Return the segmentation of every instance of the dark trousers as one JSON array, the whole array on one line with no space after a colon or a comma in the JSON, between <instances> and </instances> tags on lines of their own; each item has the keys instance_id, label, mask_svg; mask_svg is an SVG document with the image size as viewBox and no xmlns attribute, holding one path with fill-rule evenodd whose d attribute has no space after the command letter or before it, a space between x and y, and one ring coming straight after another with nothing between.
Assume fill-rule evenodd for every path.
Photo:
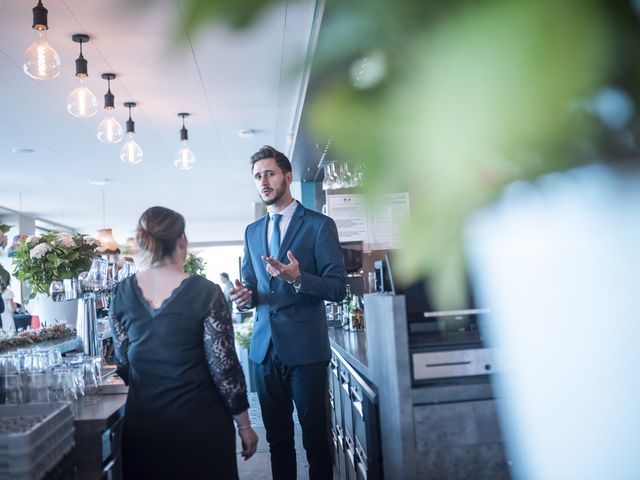
<instances>
[{"instance_id":1,"label":"dark trousers","mask_svg":"<svg viewBox=\"0 0 640 480\"><path fill-rule=\"evenodd\" d=\"M332 458L327 428L326 400L327 396L327 370L328 362L324 362L295 366L284 365L271 344L266 360L261 364L255 364L256 389L259 397L263 420L270 449L272 474L274 480L293 480L297 479L295 445L294 441L293 406L294 401L303 433L303 443L310 468L309 472L310 480L331 480L333 473Z\"/></svg>"}]
</instances>

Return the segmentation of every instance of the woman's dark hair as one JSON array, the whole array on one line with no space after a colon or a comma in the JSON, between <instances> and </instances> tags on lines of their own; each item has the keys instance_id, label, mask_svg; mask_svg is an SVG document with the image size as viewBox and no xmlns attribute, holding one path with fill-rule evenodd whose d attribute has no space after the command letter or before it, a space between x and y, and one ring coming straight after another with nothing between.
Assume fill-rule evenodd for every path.
<instances>
[{"instance_id":1,"label":"woman's dark hair","mask_svg":"<svg viewBox=\"0 0 640 480\"><path fill-rule=\"evenodd\" d=\"M278 151L274 148L270 146L266 145L261 148L255 153L251 157L251 167L253 168L256 162L269 158L273 158L284 173L291 172L292 170L291 164L288 158L283 153Z\"/></svg>"},{"instance_id":2,"label":"woman's dark hair","mask_svg":"<svg viewBox=\"0 0 640 480\"><path fill-rule=\"evenodd\" d=\"M185 221L182 215L170 209L158 206L154 206L146 210L141 216L138 222L136 237L137 242L140 248L148 255L148 259L151 264L155 263L167 256L171 256L174 252L179 238L184 234L185 228Z\"/></svg>"}]
</instances>

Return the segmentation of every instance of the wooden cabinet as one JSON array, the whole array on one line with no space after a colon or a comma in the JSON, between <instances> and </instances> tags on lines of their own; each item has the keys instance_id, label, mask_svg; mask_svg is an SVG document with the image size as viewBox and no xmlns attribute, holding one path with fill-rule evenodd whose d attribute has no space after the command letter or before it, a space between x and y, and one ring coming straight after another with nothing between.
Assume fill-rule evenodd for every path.
<instances>
[{"instance_id":1,"label":"wooden cabinet","mask_svg":"<svg viewBox=\"0 0 640 480\"><path fill-rule=\"evenodd\" d=\"M121 441L126 395L122 394L100 395L92 399L81 401L76 404L76 415L74 421L74 436L75 446L72 452L72 459L77 468L77 474L75 480L93 480L97 479L112 480L118 480L122 478L121 452Z\"/></svg>"}]
</instances>

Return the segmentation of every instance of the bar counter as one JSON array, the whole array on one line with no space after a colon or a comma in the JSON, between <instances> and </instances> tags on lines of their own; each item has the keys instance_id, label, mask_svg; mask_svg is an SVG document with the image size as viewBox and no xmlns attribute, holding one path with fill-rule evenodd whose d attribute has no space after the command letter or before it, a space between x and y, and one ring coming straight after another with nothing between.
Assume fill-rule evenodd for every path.
<instances>
[{"instance_id":1,"label":"bar counter","mask_svg":"<svg viewBox=\"0 0 640 480\"><path fill-rule=\"evenodd\" d=\"M74 423L75 432L74 434L75 446L72 452L72 459L77 469L75 480L80 480L100 478L110 478L117 479L121 478L121 457L120 452L121 432L127 395L120 392L120 394L103 394L87 397L74 402L74 410L75 414Z\"/></svg>"},{"instance_id":2,"label":"bar counter","mask_svg":"<svg viewBox=\"0 0 640 480\"><path fill-rule=\"evenodd\" d=\"M366 332L352 332L339 328L332 328L328 330L331 346L341 355L361 374L365 377L369 378L369 364L366 335Z\"/></svg>"}]
</instances>

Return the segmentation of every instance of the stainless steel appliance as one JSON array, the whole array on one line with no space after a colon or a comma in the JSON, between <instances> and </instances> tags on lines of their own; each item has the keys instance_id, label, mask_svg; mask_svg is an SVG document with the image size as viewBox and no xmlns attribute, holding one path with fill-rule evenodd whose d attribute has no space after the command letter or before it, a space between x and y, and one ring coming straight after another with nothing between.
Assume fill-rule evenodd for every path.
<instances>
[{"instance_id":1,"label":"stainless steel appliance","mask_svg":"<svg viewBox=\"0 0 640 480\"><path fill-rule=\"evenodd\" d=\"M424 313L422 320L410 322L409 327L409 342L411 359L412 379L414 385L440 379L486 375L494 372L491 349L485 347L479 327L479 323L490 313L485 309L464 310L429 312Z\"/></svg>"}]
</instances>

